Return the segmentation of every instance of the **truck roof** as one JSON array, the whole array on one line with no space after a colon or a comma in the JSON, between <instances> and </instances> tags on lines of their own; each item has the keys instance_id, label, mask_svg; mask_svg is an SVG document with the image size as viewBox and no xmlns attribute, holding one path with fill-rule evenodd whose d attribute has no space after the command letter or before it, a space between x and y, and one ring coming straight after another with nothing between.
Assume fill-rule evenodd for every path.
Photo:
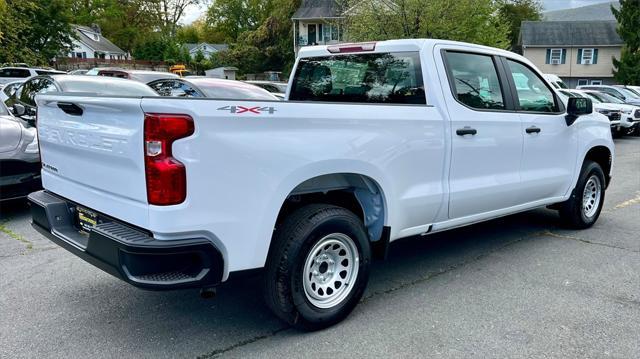
<instances>
[{"instance_id":1,"label":"truck roof","mask_svg":"<svg viewBox=\"0 0 640 359\"><path fill-rule=\"evenodd\" d=\"M327 49L340 47L357 46L363 44L375 44L375 50L371 51L364 51L364 53L369 52L373 53L384 52L419 51L426 47L432 47L436 45L453 45L466 47L470 49L477 49L487 51L491 51L497 54L520 57L517 54L504 50L487 46L455 41L435 39L399 39L393 40L376 41L356 43L344 43L329 45L307 46L301 48L299 52L300 57L328 56L333 54Z\"/></svg>"}]
</instances>

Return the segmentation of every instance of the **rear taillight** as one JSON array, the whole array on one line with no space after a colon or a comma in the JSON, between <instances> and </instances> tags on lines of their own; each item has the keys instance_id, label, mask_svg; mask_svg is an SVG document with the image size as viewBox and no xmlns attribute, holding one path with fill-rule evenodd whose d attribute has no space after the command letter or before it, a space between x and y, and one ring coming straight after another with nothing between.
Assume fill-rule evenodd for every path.
<instances>
[{"instance_id":1,"label":"rear taillight","mask_svg":"<svg viewBox=\"0 0 640 359\"><path fill-rule=\"evenodd\" d=\"M172 205L182 203L186 197L186 173L185 166L180 162L172 157L172 145L175 140L189 136L194 133L194 126L193 119L187 115L161 114L145 114L144 131L145 171L148 203L155 205Z\"/></svg>"}]
</instances>

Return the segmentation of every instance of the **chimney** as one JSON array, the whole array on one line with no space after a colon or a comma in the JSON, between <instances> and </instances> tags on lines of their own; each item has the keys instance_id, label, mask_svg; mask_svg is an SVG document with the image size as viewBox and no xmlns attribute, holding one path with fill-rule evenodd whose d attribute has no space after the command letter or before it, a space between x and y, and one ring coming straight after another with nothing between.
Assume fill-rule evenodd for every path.
<instances>
[{"instance_id":1,"label":"chimney","mask_svg":"<svg viewBox=\"0 0 640 359\"><path fill-rule=\"evenodd\" d=\"M91 23L91 29L98 34L101 34L101 30L98 24L93 23L92 25Z\"/></svg>"}]
</instances>

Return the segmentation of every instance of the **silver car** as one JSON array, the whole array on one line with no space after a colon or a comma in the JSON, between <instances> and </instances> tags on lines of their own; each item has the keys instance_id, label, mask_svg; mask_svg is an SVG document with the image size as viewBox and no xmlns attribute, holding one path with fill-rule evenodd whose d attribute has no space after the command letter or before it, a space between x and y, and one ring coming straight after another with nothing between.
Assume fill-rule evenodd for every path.
<instances>
[{"instance_id":1,"label":"silver car","mask_svg":"<svg viewBox=\"0 0 640 359\"><path fill-rule=\"evenodd\" d=\"M40 167L40 162L38 140L36 133L36 128L32 126L27 122L13 116L9 112L4 103L0 103L0 201L22 198L32 192L41 188Z\"/></svg>"}]
</instances>

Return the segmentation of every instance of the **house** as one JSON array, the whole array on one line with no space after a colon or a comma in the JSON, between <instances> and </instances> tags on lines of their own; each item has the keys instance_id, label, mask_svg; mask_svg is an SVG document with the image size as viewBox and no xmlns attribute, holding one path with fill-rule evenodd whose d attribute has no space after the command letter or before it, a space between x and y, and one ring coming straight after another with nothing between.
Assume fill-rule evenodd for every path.
<instances>
[{"instance_id":1,"label":"house","mask_svg":"<svg viewBox=\"0 0 640 359\"><path fill-rule=\"evenodd\" d=\"M86 59L100 59L121 60L128 59L128 54L103 36L100 27L94 24L91 27L79 25L73 25L76 35L73 41L72 51L68 55L68 57Z\"/></svg>"},{"instance_id":2,"label":"house","mask_svg":"<svg viewBox=\"0 0 640 359\"><path fill-rule=\"evenodd\" d=\"M614 84L613 71L613 57L620 59L623 42L616 31L617 21L600 21L589 20L585 21L524 21L521 26L520 43L524 56L534 63L542 72L559 75L569 87L591 84Z\"/></svg>"},{"instance_id":3,"label":"house","mask_svg":"<svg viewBox=\"0 0 640 359\"><path fill-rule=\"evenodd\" d=\"M195 58L196 54L200 51L202 52L205 58L210 58L214 54L228 49L228 45L224 44L216 44L206 43L188 43L184 44L189 53L191 58Z\"/></svg>"},{"instance_id":4,"label":"house","mask_svg":"<svg viewBox=\"0 0 640 359\"><path fill-rule=\"evenodd\" d=\"M616 20L611 10L611 6L619 9L621 4L617 1L608 2L574 8L560 10L550 11L543 13L543 20L548 21L616 21Z\"/></svg>"},{"instance_id":5,"label":"house","mask_svg":"<svg viewBox=\"0 0 640 359\"><path fill-rule=\"evenodd\" d=\"M294 36L294 51L296 55L300 47L310 45L318 45L333 44L342 42L344 37L343 22L344 18L340 9L338 2L334 0L302 0L301 4L292 17Z\"/></svg>"}]
</instances>

